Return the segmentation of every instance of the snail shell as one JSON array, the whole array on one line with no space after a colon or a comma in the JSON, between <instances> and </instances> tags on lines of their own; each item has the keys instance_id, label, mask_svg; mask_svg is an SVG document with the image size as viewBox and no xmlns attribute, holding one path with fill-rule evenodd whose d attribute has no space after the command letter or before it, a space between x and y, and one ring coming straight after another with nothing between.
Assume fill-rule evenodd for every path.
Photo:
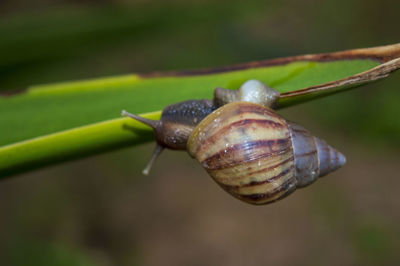
<instances>
[{"instance_id":1,"label":"snail shell","mask_svg":"<svg viewBox=\"0 0 400 266\"><path fill-rule=\"evenodd\" d=\"M343 165L346 160L344 156L321 140L313 136L306 130L300 126L287 121L272 110L259 104L247 102L234 102L225 105L216 110L199 123L190 136L187 145L187 149L190 155L198 161L221 187L234 196L239 199L252 204L265 204L273 202L287 196L297 188L306 186L314 182L317 178L337 169Z\"/></svg>"}]
</instances>

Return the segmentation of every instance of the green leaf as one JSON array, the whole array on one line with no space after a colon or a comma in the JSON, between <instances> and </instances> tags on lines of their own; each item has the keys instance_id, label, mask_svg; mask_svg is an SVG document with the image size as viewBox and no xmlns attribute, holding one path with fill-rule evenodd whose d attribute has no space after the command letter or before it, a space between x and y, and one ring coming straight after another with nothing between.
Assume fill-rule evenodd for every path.
<instances>
[{"instance_id":1,"label":"green leaf","mask_svg":"<svg viewBox=\"0 0 400 266\"><path fill-rule=\"evenodd\" d=\"M281 108L357 86L386 77L390 73L400 68L400 44L388 46L340 52L336 53L291 57L243 64L224 68L181 72L157 73L142 75L131 75L94 80L73 82L32 87L14 94L4 92L0 99L0 176L6 176L47 165L96 153L145 142L152 139L152 133L150 129L130 119L120 118L120 111L124 109L134 113L150 113L145 116L155 119L160 116L160 112L155 112L170 104L180 101L191 99L212 98L214 87L223 87L236 90L245 80L258 79L270 85L282 93L278 103Z\"/></svg>"}]
</instances>

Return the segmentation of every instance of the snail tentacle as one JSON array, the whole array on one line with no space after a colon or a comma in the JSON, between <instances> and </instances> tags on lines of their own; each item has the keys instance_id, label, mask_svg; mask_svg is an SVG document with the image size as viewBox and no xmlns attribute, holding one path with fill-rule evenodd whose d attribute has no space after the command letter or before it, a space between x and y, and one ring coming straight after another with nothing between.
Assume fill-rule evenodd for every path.
<instances>
[{"instance_id":1,"label":"snail tentacle","mask_svg":"<svg viewBox=\"0 0 400 266\"><path fill-rule=\"evenodd\" d=\"M155 161L159 156L164 149L164 147L158 144L156 144L156 146L153 152L153 154L150 160L145 168L142 172L144 175L148 175Z\"/></svg>"},{"instance_id":2,"label":"snail tentacle","mask_svg":"<svg viewBox=\"0 0 400 266\"><path fill-rule=\"evenodd\" d=\"M125 117L129 117L136 120L141 122L151 127L155 130L156 130L161 127L162 122L158 120L153 120L142 117L128 112L126 110L122 110L121 113L121 115Z\"/></svg>"}]
</instances>

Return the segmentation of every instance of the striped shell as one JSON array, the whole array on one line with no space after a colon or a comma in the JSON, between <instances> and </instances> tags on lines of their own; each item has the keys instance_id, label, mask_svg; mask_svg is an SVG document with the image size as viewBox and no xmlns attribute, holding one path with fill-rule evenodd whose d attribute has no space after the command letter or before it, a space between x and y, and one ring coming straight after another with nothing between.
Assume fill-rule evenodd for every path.
<instances>
[{"instance_id":1,"label":"striped shell","mask_svg":"<svg viewBox=\"0 0 400 266\"><path fill-rule=\"evenodd\" d=\"M319 175L338 168L339 161L344 164L342 155L322 141L312 136L303 128L294 124L290 124L272 110L257 104L246 102L235 102L223 106L206 117L194 130L190 136L187 145L187 150L192 157L196 158L212 177L221 187L234 196L246 202L254 204L264 204L273 202L286 196L292 192L299 186L304 186L314 182ZM319 150L324 150L323 155L330 161L334 158L338 159L333 163L323 163L322 173L319 168Z\"/></svg>"}]
</instances>

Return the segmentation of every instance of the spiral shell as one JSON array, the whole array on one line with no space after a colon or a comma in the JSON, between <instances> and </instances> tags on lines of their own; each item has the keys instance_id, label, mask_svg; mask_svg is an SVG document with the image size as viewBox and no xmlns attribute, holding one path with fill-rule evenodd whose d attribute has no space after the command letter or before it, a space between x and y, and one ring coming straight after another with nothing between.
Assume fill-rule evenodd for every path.
<instances>
[{"instance_id":1,"label":"spiral shell","mask_svg":"<svg viewBox=\"0 0 400 266\"><path fill-rule=\"evenodd\" d=\"M221 187L234 196L246 202L254 204L264 204L273 202L287 196L298 187L305 186L315 181L317 177L339 167L339 163L344 163L342 155L322 141L312 136L302 127L289 123L272 110L257 104L246 102L234 102L221 107L206 117L194 130L190 136L187 145L187 149L190 155L198 161ZM321 163L319 155L324 155ZM320 165L324 168L320 172ZM338 158L333 162L332 158ZM328 164L323 160L329 160Z\"/></svg>"}]
</instances>

